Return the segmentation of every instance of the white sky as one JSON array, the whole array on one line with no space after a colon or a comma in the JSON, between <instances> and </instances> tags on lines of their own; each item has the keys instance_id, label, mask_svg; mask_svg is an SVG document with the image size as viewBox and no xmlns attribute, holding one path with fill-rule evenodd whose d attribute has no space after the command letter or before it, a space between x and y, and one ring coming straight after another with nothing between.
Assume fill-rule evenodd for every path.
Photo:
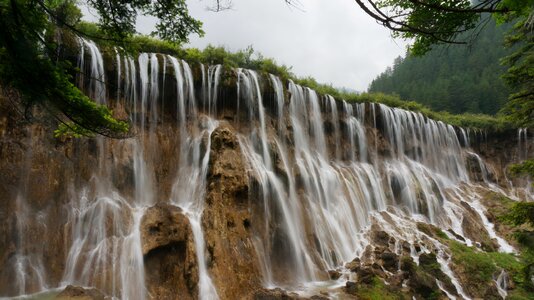
<instances>
[{"instance_id":1,"label":"white sky","mask_svg":"<svg viewBox=\"0 0 534 300\"><path fill-rule=\"evenodd\" d=\"M293 72L298 76L311 76L323 83L331 83L335 86L364 91L375 77L393 63L394 58L405 53L405 41L392 38L389 31L378 24L361 10L353 0L301 0L298 8L288 6L284 0L234 0L232 9L220 12L207 11L206 7L214 4L213 0L187 0L191 15L203 22L205 37L191 36L190 47L203 48L209 44L225 47L233 51L245 48L250 45L265 56L274 58L277 62L293 67ZM154 19L142 17L138 19L138 32L147 33L153 31Z\"/></svg>"}]
</instances>

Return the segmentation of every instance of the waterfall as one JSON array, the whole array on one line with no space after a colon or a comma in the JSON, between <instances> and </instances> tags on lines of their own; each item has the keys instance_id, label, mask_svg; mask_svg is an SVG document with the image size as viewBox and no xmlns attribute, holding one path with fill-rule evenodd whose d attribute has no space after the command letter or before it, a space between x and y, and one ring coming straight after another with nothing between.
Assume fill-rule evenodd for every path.
<instances>
[{"instance_id":1,"label":"waterfall","mask_svg":"<svg viewBox=\"0 0 534 300\"><path fill-rule=\"evenodd\" d=\"M142 137L133 141L127 141L134 149L134 160L135 194L133 200L129 200L121 195L109 182L109 165L105 159L106 149L110 146L101 138L96 138L100 148L97 154L99 163L93 177L94 189L88 186L83 188L79 195L72 195L71 209L68 223L70 227L72 241L68 253L62 285L77 284L83 286L97 286L111 295L125 299L145 299L146 292L139 226L146 206L152 203L152 188L149 182L143 155ZM125 58L124 83L126 101L137 108L136 81L136 68L131 58ZM135 121L139 118L144 125L145 113L144 105L148 99L143 98L141 111L141 115L134 114L131 118ZM141 78L142 97L147 97L146 90L147 75L142 73ZM145 62L143 53L139 59L140 68L147 67L140 64ZM92 60L99 60L101 54L91 56ZM98 83L90 85L98 89ZM121 69L116 69L120 76ZM91 78L97 78L92 73Z\"/></svg>"},{"instance_id":2,"label":"waterfall","mask_svg":"<svg viewBox=\"0 0 534 300\"><path fill-rule=\"evenodd\" d=\"M25 155L23 163L27 166L25 174L22 174L22 182L15 201L15 230L17 239L16 242L16 252L14 256L10 258L8 267L12 268L12 283L19 295L24 295L30 292L39 292L48 289L47 278L47 273L44 267L42 254L37 247L33 246L33 239L39 234L43 234L47 231L46 224L46 214L43 212L33 212L27 202L27 196L26 192L29 184L29 169L33 155L32 151L33 145L31 145L33 132L30 129L28 141L30 145Z\"/></svg>"},{"instance_id":3,"label":"waterfall","mask_svg":"<svg viewBox=\"0 0 534 300\"><path fill-rule=\"evenodd\" d=\"M198 271L198 297L207 300L224 298L227 292L221 284L221 274L209 253L213 245L204 214L207 189L214 178L209 178L212 135L221 124L232 129L237 137L248 181L246 192L235 196L252 219L247 221L246 237L240 246L230 245L238 256L241 247L248 247L258 259L256 263L263 287L280 287L299 292L321 287L339 287L352 277L345 264L377 248L372 236L373 230L382 230L388 234L395 254L411 256L418 265L422 253L434 253L446 281L437 280L438 287L449 297L469 298L453 270L450 252L446 245L420 229L418 223L432 224L443 230L451 239L469 246L477 245L462 224L468 208L473 210L490 239L496 240L501 252L514 253L514 248L500 236L486 215L480 190L508 192L492 181L491 165L470 148L471 140L486 134L457 128L413 112L380 104L341 101L273 75L240 68L231 71L221 65L190 65L185 61L169 55L142 52L136 59L115 48L114 58L116 77L116 103L108 101L105 68L102 54L94 42L80 39L77 65L81 72L76 79L79 87L97 103L123 109L129 118L133 137L122 140L111 140L100 137L75 144L75 152L86 155L80 159L90 179L76 177L67 183L69 200L65 207L69 219L64 221L66 254L60 282L51 281L43 251L29 252L29 224L36 226L38 234L47 232L47 212L34 210L26 194L28 179L22 180L15 206L16 250L10 262L17 293L21 295L71 284L97 288L115 299L149 299L151 275L146 271L142 234L144 214L153 206L163 202L180 208L190 225ZM518 131L518 160L528 157L527 129ZM506 272L494 278L500 295L506 297ZM467 161L472 161L481 171L481 180L470 180ZM329 270L342 273L341 278L329 280ZM407 252L402 252L402 242L408 243ZM37 221L30 220L32 214L37 214ZM29 159L27 170L33 167Z\"/></svg>"},{"instance_id":4,"label":"waterfall","mask_svg":"<svg viewBox=\"0 0 534 300\"><path fill-rule=\"evenodd\" d=\"M172 189L171 203L182 208L190 223L194 237L199 273L199 298L209 300L219 298L216 289L207 270L205 252L205 244L201 221L204 207L204 201L211 143L211 135L218 125L217 121L208 116L197 118L191 69L187 63L182 61L184 75L181 70L179 61L173 57L169 57L174 68L177 86L178 125L180 133L180 158L179 173ZM209 76L207 86L218 86L210 81L219 81L218 77ZM187 131L186 114L190 116L189 122L195 127L191 131ZM212 94L217 95L217 90L213 90ZM186 91L188 96L184 97Z\"/></svg>"},{"instance_id":5,"label":"waterfall","mask_svg":"<svg viewBox=\"0 0 534 300\"><path fill-rule=\"evenodd\" d=\"M90 40L82 39L83 43L89 50L91 56L90 73L90 78L89 97L96 101L97 103L101 104L105 104L107 101L106 87L105 82L106 82L105 75L103 57L100 51L94 42ZM79 62L80 60L79 66L83 68L85 65L83 61L84 50L80 54ZM81 69L81 72L84 73L85 69Z\"/></svg>"},{"instance_id":6,"label":"waterfall","mask_svg":"<svg viewBox=\"0 0 534 300\"><path fill-rule=\"evenodd\" d=\"M509 278L508 277L508 273L504 270L502 270L496 278L494 276L494 281L496 286L498 290L499 295L505 300L508 295L508 291L507 293L508 286L508 282Z\"/></svg>"}]
</instances>

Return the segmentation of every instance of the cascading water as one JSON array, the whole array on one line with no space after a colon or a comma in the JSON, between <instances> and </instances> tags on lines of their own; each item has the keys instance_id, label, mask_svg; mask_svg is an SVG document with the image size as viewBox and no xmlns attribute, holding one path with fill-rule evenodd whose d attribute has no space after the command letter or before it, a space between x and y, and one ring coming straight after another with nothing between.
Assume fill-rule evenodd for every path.
<instances>
[{"instance_id":1,"label":"cascading water","mask_svg":"<svg viewBox=\"0 0 534 300\"><path fill-rule=\"evenodd\" d=\"M476 187L505 193L491 179L482 157L469 149L471 132L429 119L420 114L380 104L342 102L291 82L285 88L281 79L271 74L266 78L253 70L235 69L237 99L223 99L220 87L227 84L221 77L230 73L222 65L192 67L186 62L167 55L142 53L136 59L115 50L117 93L107 90L104 62L97 46L91 41L81 39L78 85L99 104L124 106L135 137L119 141L94 138L95 150L88 146L92 177L89 182L73 181L70 185L70 201L67 206L66 239L67 249L63 275L58 285L47 280L46 264L39 253L27 253L25 227L32 212L22 192L17 199L17 231L20 238L13 260L18 294L41 291L51 286L77 285L98 288L113 297L124 299L150 299L142 236L142 225L146 212L158 202L167 202L179 208L190 224L198 272L196 295L201 299L218 299L224 292L213 266L203 215L209 178L212 133L223 123L228 123L235 131L247 170L249 184L247 210L254 217L250 236L264 285L271 288L279 286L296 291L312 290L318 286L341 286L351 275L344 265L374 247L370 228L378 227L396 240L408 242L411 257L418 265L420 257L433 251L446 280L437 280L437 286L449 297L470 298L451 267L451 257L447 246L418 228L417 222L432 224L442 229L450 239L470 246L475 245L462 225L466 205L475 212L490 238L495 240L501 252L513 252L514 248L501 238L487 216ZM526 128L518 132L518 159L527 158L528 145ZM472 158L481 172L481 178L472 181L466 162L467 157ZM162 153L170 153L176 165L157 169ZM494 278L500 295L506 297L505 275L501 274ZM116 149L126 153L129 170L115 170L116 161L123 159ZM226 108L227 102L236 104L236 116L221 115ZM160 187L162 177L174 171L167 191ZM327 273L339 269L343 276L329 282ZM158 130L165 125L173 129L172 136L162 136ZM402 255L402 246L395 244L395 254ZM46 218L42 216L42 229L46 231ZM108 94L115 94L116 101L109 101ZM116 184L123 176L128 184ZM203 78L196 86L194 78ZM28 189L22 184L20 191Z\"/></svg>"},{"instance_id":2,"label":"cascading water","mask_svg":"<svg viewBox=\"0 0 534 300\"><path fill-rule=\"evenodd\" d=\"M171 203L180 207L188 218L192 228L199 271L199 299L219 299L206 266L204 235L202 229L201 222L206 184L206 178L210 153L211 135L217 126L217 122L208 116L197 117L197 113L191 69L185 61L180 62L174 57L169 57L176 75L177 86L178 125L180 136L180 152L179 173L173 187L171 198ZM207 86L212 86L212 81L218 81L218 77L208 77ZM190 123L192 128L188 131L186 120ZM217 95L217 90L209 92ZM182 70L186 75L182 77Z\"/></svg>"},{"instance_id":3,"label":"cascading water","mask_svg":"<svg viewBox=\"0 0 534 300\"><path fill-rule=\"evenodd\" d=\"M292 279L299 284L324 278L320 271L335 269L359 255L369 242L361 233L370 223L374 212L379 211L400 216L389 220L417 219L437 225L462 235L461 221L453 212L449 217L444 211L461 211L455 198L445 191L456 187L457 183L469 181L461 144L453 127L424 117L420 114L380 105L376 114L372 104L372 123L383 131L391 150L389 158L380 161L375 157L372 164L367 163L368 144L364 127L366 105L343 103L343 111L339 114L334 100L327 96L322 103L314 91L290 83L289 90L290 96L287 113L292 126L292 145L284 145L282 131L266 132L265 125L268 120L263 107L259 79L254 71L238 70L238 90L241 107L247 107L251 126L240 138L243 153L254 173L253 178L260 187L258 195L262 201L263 223L256 229L260 237L255 244L267 286L288 284ZM444 273L449 276L460 294L467 298L449 267L444 249L438 258ZM331 119L335 146L328 148L322 123L326 119ZM512 248L492 230L492 225L484 218L490 236L498 240L502 251L509 252ZM342 153L341 135L348 143L346 153ZM390 232L399 238L407 235L397 230ZM277 111L283 112L286 104L277 104ZM462 130L463 144L468 144L466 132ZM435 247L446 249L438 241L434 241ZM282 95L273 83L276 97ZM274 231L269 224L281 224ZM399 222L393 222L392 226L403 228ZM273 117L280 121L284 117L279 115ZM479 208L474 200L470 206ZM397 207L390 212L392 203ZM339 115L343 116L341 127ZM324 113L319 107L325 107ZM380 121L373 119L378 116Z\"/></svg>"},{"instance_id":4,"label":"cascading water","mask_svg":"<svg viewBox=\"0 0 534 300\"><path fill-rule=\"evenodd\" d=\"M77 284L83 286L97 286L111 295L127 299L145 299L146 295L143 260L140 237L139 227L146 205L151 204L153 192L147 182L148 176L144 167L143 151L138 149L143 147L140 141L142 137L132 141L125 141L131 144L134 149L134 161L135 193L133 199L127 199L114 187L110 183L109 163L105 156L109 144L98 138L99 150L97 154L99 163L94 172L92 186L84 187L79 195L74 195L69 220L72 241L68 255L65 270L62 281L63 284ZM135 91L135 77L136 69L131 58L125 58L125 65L124 84L126 97L135 96L126 100L136 107L137 103L137 97ZM144 97L146 96L147 78L141 75L141 89ZM143 106L140 116L135 115L130 117L136 122L139 117L144 125L145 107ZM100 59L101 53L90 56L92 61ZM103 89L96 83L89 85L96 89ZM143 62L140 58L140 66L146 68ZM146 104L146 98L143 99L142 106ZM98 80L92 75L92 80ZM96 92L88 94L100 94Z\"/></svg>"},{"instance_id":5,"label":"cascading water","mask_svg":"<svg viewBox=\"0 0 534 300\"><path fill-rule=\"evenodd\" d=\"M30 291L35 292L39 292L47 289L47 276L45 268L43 266L42 253L33 247L28 247L32 242L33 237L31 233L38 234L44 234L46 231L46 214L43 212L32 212L28 205L26 192L29 183L29 168L26 168L28 171L22 175L23 180L16 198L16 211L15 215L16 221L15 229L17 238L16 245L17 250L14 256L10 260L8 267L11 267L13 275L13 284L16 288L18 295L25 295ZM32 152L31 138L32 134L30 129L29 136L30 146L26 152L24 165L31 166Z\"/></svg>"}]
</instances>

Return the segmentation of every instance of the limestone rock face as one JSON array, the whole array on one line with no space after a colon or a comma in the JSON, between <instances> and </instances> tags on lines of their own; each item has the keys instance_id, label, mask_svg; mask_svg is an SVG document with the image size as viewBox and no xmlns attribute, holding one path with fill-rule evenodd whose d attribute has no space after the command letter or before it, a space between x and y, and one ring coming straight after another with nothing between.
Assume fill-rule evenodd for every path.
<instances>
[{"instance_id":1,"label":"limestone rock face","mask_svg":"<svg viewBox=\"0 0 534 300\"><path fill-rule=\"evenodd\" d=\"M210 167L208 173L208 182L205 208L202 220L205 236L209 271L212 275L214 282L219 294L222 299L233 299L242 298L251 291L260 287L261 274L259 270L258 261L252 239L252 234L254 219L248 208L248 202L253 200L248 198L249 184L246 168L238 141L233 129L225 122L212 133L211 142Z\"/></svg>"},{"instance_id":2,"label":"limestone rock face","mask_svg":"<svg viewBox=\"0 0 534 300\"><path fill-rule=\"evenodd\" d=\"M191 234L190 226L187 217L183 215L182 210L178 207L164 203L158 203L158 204L148 209L143 216L140 227L141 231L142 249L143 255L147 255L151 251L158 248L165 247L174 243L186 243Z\"/></svg>"},{"instance_id":3,"label":"limestone rock face","mask_svg":"<svg viewBox=\"0 0 534 300\"><path fill-rule=\"evenodd\" d=\"M479 215L466 203L462 201L461 204L465 211L466 217L463 218L462 227L464 231L465 235L474 241L480 243L481 248L487 251L495 251L498 249L498 245L496 241L491 239L487 231L483 226Z\"/></svg>"},{"instance_id":4,"label":"limestone rock face","mask_svg":"<svg viewBox=\"0 0 534 300\"><path fill-rule=\"evenodd\" d=\"M141 221L140 229L141 233L142 251L144 256L147 284L149 292L153 299L194 299L198 294L198 268L192 231L188 220L180 208L166 203L159 203L147 209Z\"/></svg>"}]
</instances>

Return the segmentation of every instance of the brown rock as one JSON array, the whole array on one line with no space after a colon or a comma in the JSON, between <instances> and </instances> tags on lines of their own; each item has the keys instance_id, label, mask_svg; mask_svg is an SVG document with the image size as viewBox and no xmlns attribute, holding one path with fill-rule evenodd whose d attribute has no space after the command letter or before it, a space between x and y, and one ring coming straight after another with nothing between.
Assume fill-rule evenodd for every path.
<instances>
[{"instance_id":1,"label":"brown rock","mask_svg":"<svg viewBox=\"0 0 534 300\"><path fill-rule=\"evenodd\" d=\"M185 243L191 234L190 224L187 218L182 212L180 208L169 204L159 203L146 211L141 221L140 229L141 231L142 251L144 255L157 248L166 246L173 243Z\"/></svg>"},{"instance_id":2,"label":"brown rock","mask_svg":"<svg viewBox=\"0 0 534 300\"><path fill-rule=\"evenodd\" d=\"M249 199L250 189L250 183L243 155L234 129L227 122L221 122L219 127L211 135L211 145L210 162L204 212L202 220L206 245L207 264L215 286L221 299L235 299L261 289L261 273L259 263L252 236L255 229L256 223L250 207L254 205L254 199ZM258 297L266 294L261 290Z\"/></svg>"},{"instance_id":3,"label":"brown rock","mask_svg":"<svg viewBox=\"0 0 534 300\"><path fill-rule=\"evenodd\" d=\"M360 267L361 263L359 258L355 258L354 260L350 262L345 265L345 268L349 269L352 272L357 272L357 271Z\"/></svg>"},{"instance_id":4,"label":"brown rock","mask_svg":"<svg viewBox=\"0 0 534 300\"><path fill-rule=\"evenodd\" d=\"M460 203L465 212L464 217L462 221L462 228L466 236L472 240L479 243L482 249L486 251L495 251L498 249L498 245L496 241L491 239L486 229L485 228L481 219L477 212L467 203L462 200Z\"/></svg>"},{"instance_id":5,"label":"brown rock","mask_svg":"<svg viewBox=\"0 0 534 300\"><path fill-rule=\"evenodd\" d=\"M100 290L93 288L84 288L76 286L68 285L61 293L57 295L55 299L60 300L110 300L111 298L104 295Z\"/></svg>"},{"instance_id":6,"label":"brown rock","mask_svg":"<svg viewBox=\"0 0 534 300\"><path fill-rule=\"evenodd\" d=\"M345 291L349 294L351 294L355 295L356 294L358 290L358 286L356 282L348 281L347 280L345 287Z\"/></svg>"},{"instance_id":7,"label":"brown rock","mask_svg":"<svg viewBox=\"0 0 534 300\"><path fill-rule=\"evenodd\" d=\"M399 259L397 254L388 251L381 254L380 255L380 261L382 266L387 270L391 272L394 272L398 270L398 267Z\"/></svg>"},{"instance_id":8,"label":"brown rock","mask_svg":"<svg viewBox=\"0 0 534 300\"><path fill-rule=\"evenodd\" d=\"M368 284L372 283L375 275L375 271L371 268L364 267L366 268L360 268L357 272L357 277L358 282Z\"/></svg>"},{"instance_id":9,"label":"brown rock","mask_svg":"<svg viewBox=\"0 0 534 300\"><path fill-rule=\"evenodd\" d=\"M157 299L196 299L198 283L198 267L193 237L188 219L179 208L170 204L160 203L146 210L141 223L141 232L142 250L144 255L147 286L150 295Z\"/></svg>"},{"instance_id":10,"label":"brown rock","mask_svg":"<svg viewBox=\"0 0 534 300\"><path fill-rule=\"evenodd\" d=\"M339 279L340 278L342 274L339 271L335 270L329 270L328 273L330 279L335 280Z\"/></svg>"}]
</instances>

